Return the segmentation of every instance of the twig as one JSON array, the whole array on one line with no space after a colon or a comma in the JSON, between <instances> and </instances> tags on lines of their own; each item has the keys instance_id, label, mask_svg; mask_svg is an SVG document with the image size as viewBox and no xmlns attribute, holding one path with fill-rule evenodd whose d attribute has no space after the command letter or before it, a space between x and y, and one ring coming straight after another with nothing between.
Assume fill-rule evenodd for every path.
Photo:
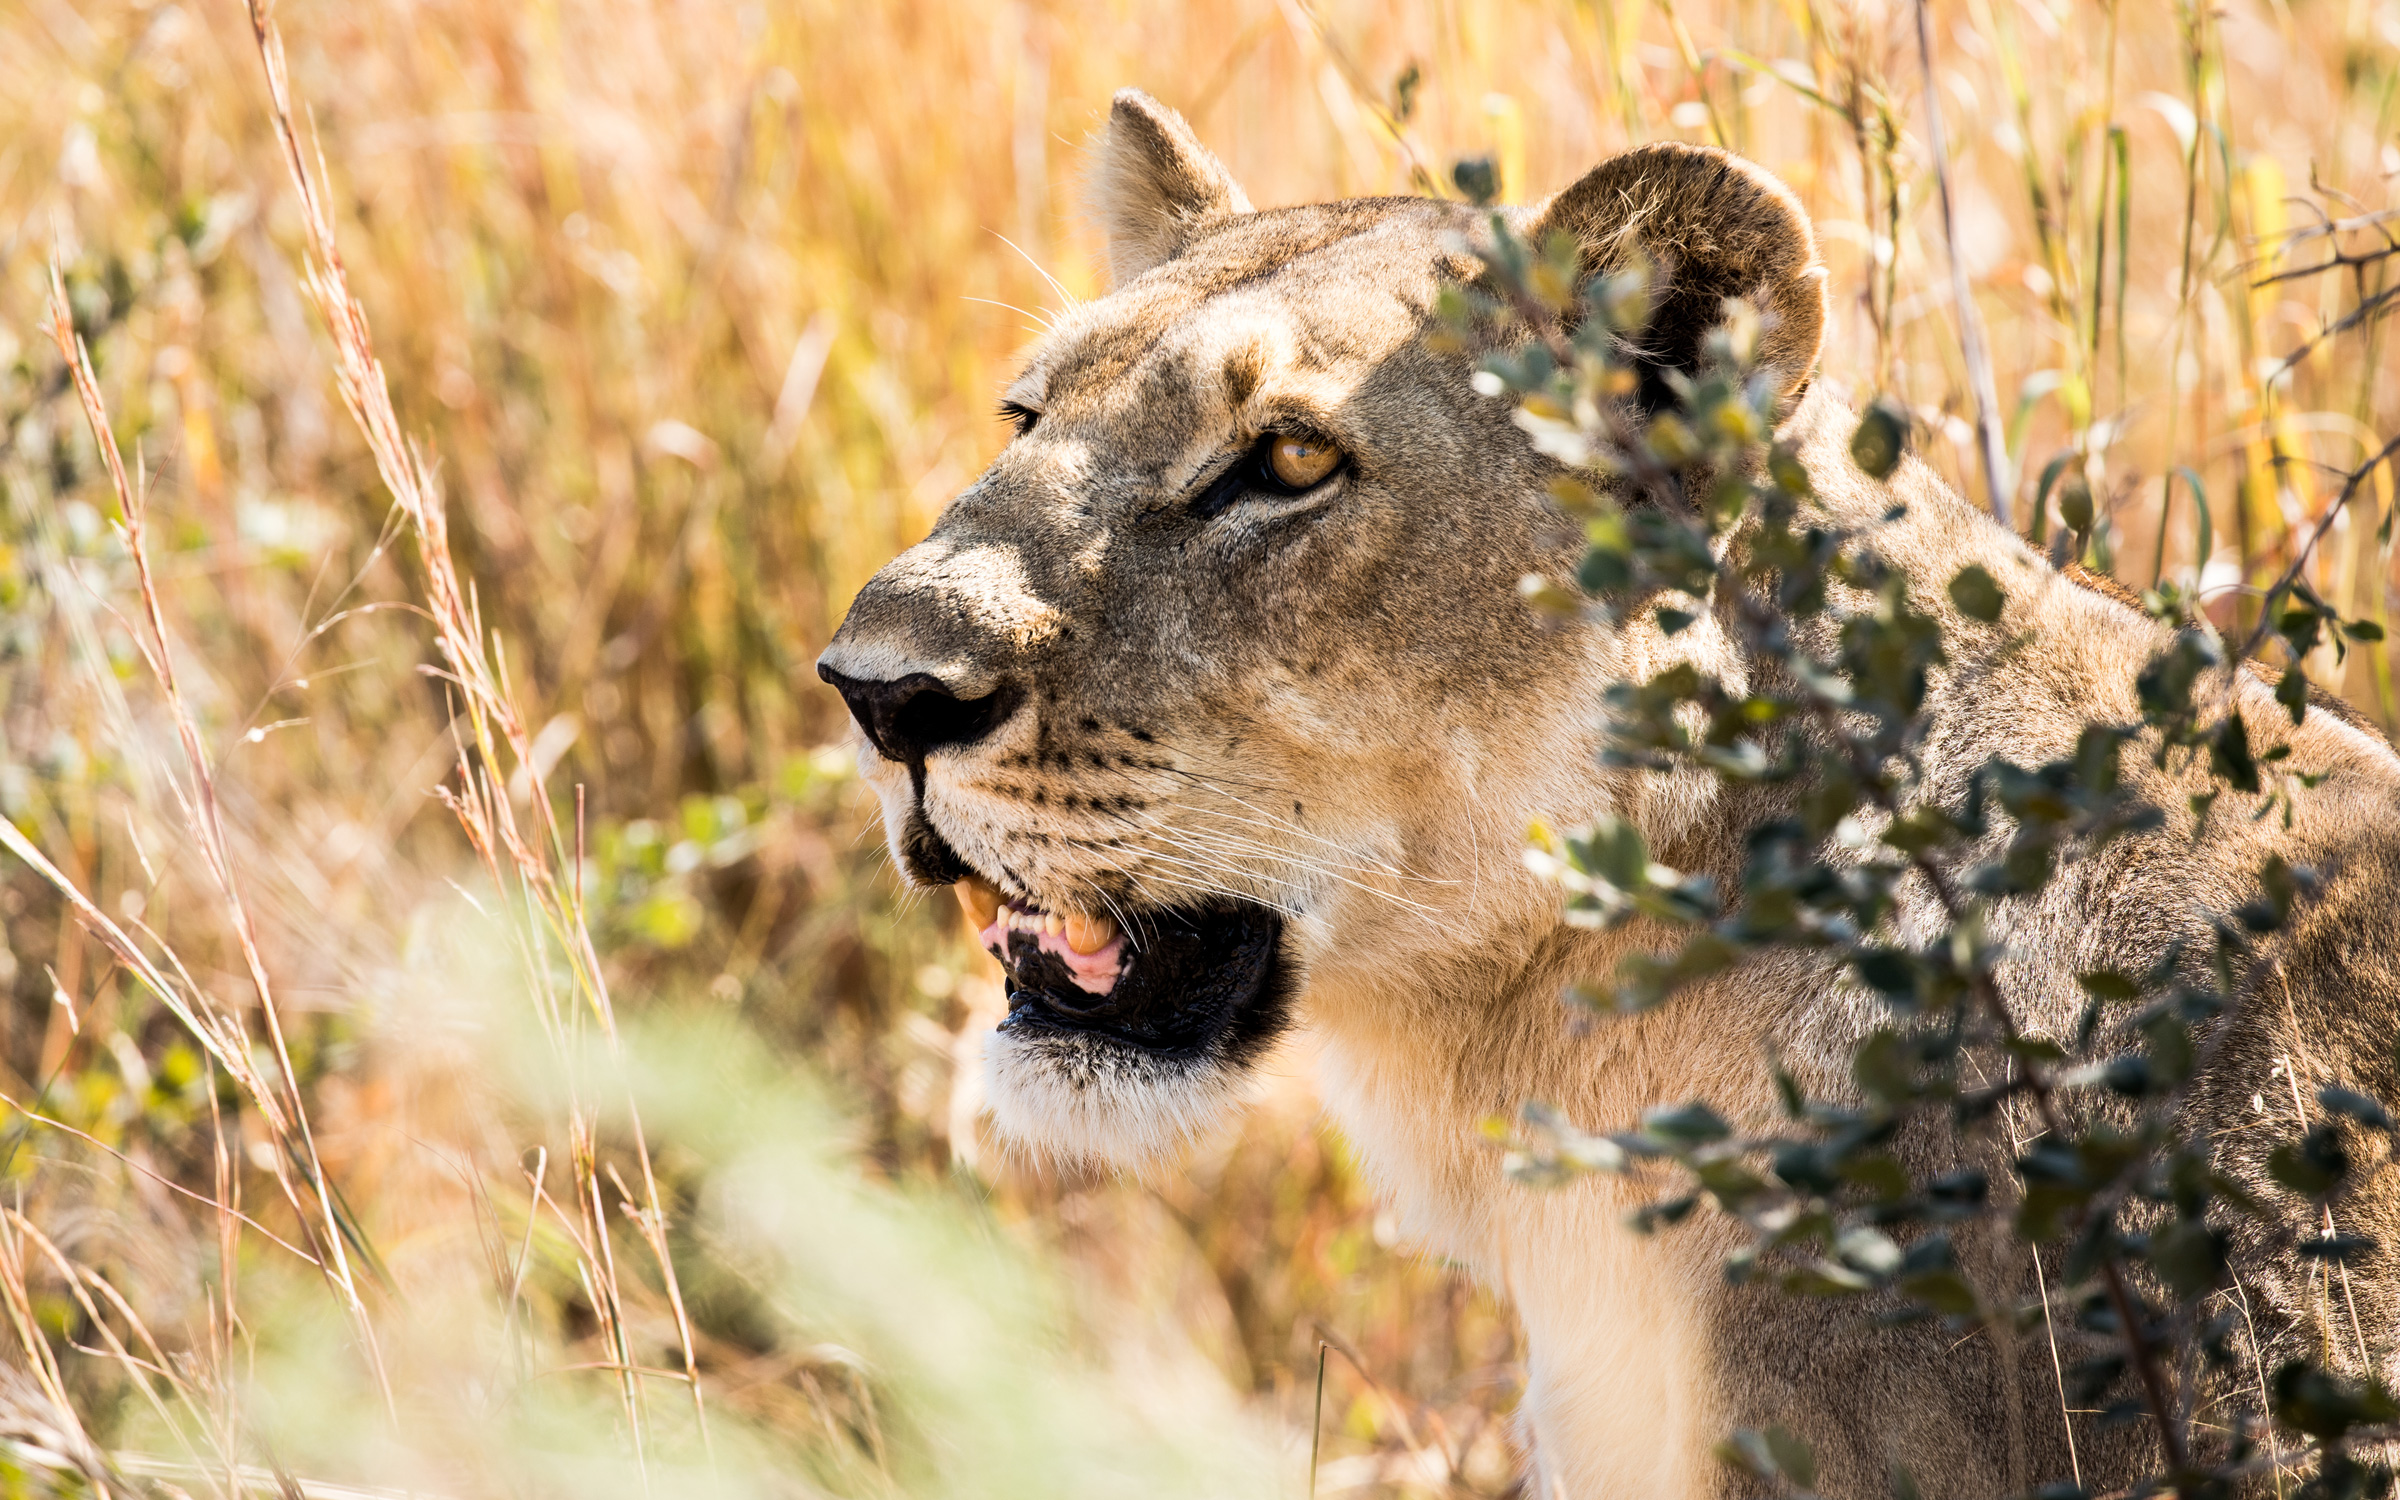
<instances>
[{"instance_id":1,"label":"twig","mask_svg":"<svg viewBox=\"0 0 2400 1500\"><path fill-rule=\"evenodd\" d=\"M2237 663L2252 656L2273 628L2273 603L2291 588L2309 561L2315 549L2361 486L2376 468L2400 452L2400 436L2394 436L2366 462L2350 472L2340 492L2327 507L2285 570L2267 590L2258 623L2231 660Z\"/></svg>"},{"instance_id":2,"label":"twig","mask_svg":"<svg viewBox=\"0 0 2400 1500\"><path fill-rule=\"evenodd\" d=\"M1991 513L2003 526L2013 526L2008 457L1998 415L1999 402L1983 330L1959 247L1933 54L1928 0L1915 0L1916 35L1923 74L1929 143L1938 187L1953 297L1959 317L1962 351L1975 404L1979 455Z\"/></svg>"}]
</instances>

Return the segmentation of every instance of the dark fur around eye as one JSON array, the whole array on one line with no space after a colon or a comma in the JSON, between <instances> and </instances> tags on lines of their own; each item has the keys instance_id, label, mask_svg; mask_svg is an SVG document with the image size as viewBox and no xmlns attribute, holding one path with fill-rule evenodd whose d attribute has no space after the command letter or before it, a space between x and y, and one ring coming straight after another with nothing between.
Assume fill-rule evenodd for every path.
<instances>
[{"instance_id":1,"label":"dark fur around eye","mask_svg":"<svg viewBox=\"0 0 2400 1500\"><path fill-rule=\"evenodd\" d=\"M1352 463L1347 455L1316 484L1297 488L1280 480L1268 460L1273 444L1284 438L1301 435L1288 432L1270 432L1261 436L1251 448L1207 485L1190 503L1190 513L1201 520L1213 517L1247 495L1255 494L1271 498L1291 498L1323 488L1348 470Z\"/></svg>"},{"instance_id":2,"label":"dark fur around eye","mask_svg":"<svg viewBox=\"0 0 2400 1500\"><path fill-rule=\"evenodd\" d=\"M1021 437L1028 435L1038 423L1041 414L1036 410L1013 401L1002 401L999 407L999 416L1014 427L1016 436Z\"/></svg>"}]
</instances>

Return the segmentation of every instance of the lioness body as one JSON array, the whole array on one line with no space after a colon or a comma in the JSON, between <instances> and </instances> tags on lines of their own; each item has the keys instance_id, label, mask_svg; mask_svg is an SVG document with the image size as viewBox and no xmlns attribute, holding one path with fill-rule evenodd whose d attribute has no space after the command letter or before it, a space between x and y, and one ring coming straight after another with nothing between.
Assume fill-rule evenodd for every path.
<instances>
[{"instance_id":1,"label":"lioness body","mask_svg":"<svg viewBox=\"0 0 2400 1500\"><path fill-rule=\"evenodd\" d=\"M1137 1163L1162 1157L1221 1117L1296 999L1321 1041L1327 1103L1413 1234L1507 1293L1527 1326L1533 1494L1613 1497L1711 1494L1728 1481L1707 1450L1733 1426L1783 1422L1818 1444L1828 1494L1885 1493L1889 1464L1905 1463L1928 1493L1987 1494L2079 1464L2094 1483L2138 1461L2129 1439L2079 1427L2071 1459L2048 1345L1868 1328L1852 1305L1793 1303L1724 1282L1728 1227L1701 1218L1649 1239L1621 1226L1642 1187L1609 1178L1542 1195L1506 1183L1478 1125L1540 1098L1594 1128L1621 1128L1652 1104L1698 1097L1766 1124L1770 1051L1820 1097L1846 1096L1849 1053L1878 1008L1801 957L1755 962L1643 1016L1571 1030L1558 996L1661 934L1572 929L1520 855L1526 825L1630 816L1664 862L1733 878L1747 829L1776 813L1772 792L1733 801L1706 778L1606 772L1596 758L1600 691L1686 656L1733 683L1752 670L1709 618L1680 634L1548 626L1517 601L1520 575L1567 573L1580 544L1544 498L1552 467L1427 337L1441 285L1473 276L1478 216L1461 206L1395 198L1255 213L1177 119L1140 96L1120 96L1101 173L1119 290L1062 318L1009 394L1029 429L860 600L822 663L859 715L894 844L918 879L967 882L1032 912L1106 915L1116 991L1081 989L1033 943L992 928L1020 993L991 1053L993 1109L1012 1137L1058 1156ZM1912 462L1880 485L1850 463L1851 414L1807 386L1823 310L1808 226L1778 185L1722 154L1685 150L1624 157L1519 224L1574 232L1603 263L1633 242L1668 268L1654 354L1672 369L1728 294L1767 306L1766 362L1789 394L1785 423L1835 524L1866 528L1948 634L1926 709L1927 795L1950 798L1995 754L2030 766L2067 755L2087 721L2136 722L2133 679L2164 638L2138 611L2068 581ZM2144 786L2170 823L2085 861L2005 921L2009 988L2036 1029L2072 1024L2078 970L2142 967L2242 899L2268 849L2327 875L2258 1003L2243 1012L2193 1104L2247 1182L2320 1080L2393 1093L2391 1038L2400 1025L2400 761L2380 740L2320 711L2293 729L2257 682L2225 683L2260 742L2289 740L2287 770L2325 776L2285 825L2222 803L2196 838L2182 787ZM2332 1337L2325 1297L2293 1260L2246 1262L2247 1313L2262 1349ZM2351 1272L2362 1358L2392 1374L2397 1282L2387 1250ZM1288 492L1239 455L1294 431L1346 455L1333 477ZM1985 565L2009 597L1996 625L1958 616L1940 587L1967 561ZM2369 1191L2342 1205L2349 1228L2396 1242L2400 1203ZM1999 1288L2033 1274L2003 1260L1973 1268ZM1158 987L1169 970L1198 997L1184 1014Z\"/></svg>"}]
</instances>

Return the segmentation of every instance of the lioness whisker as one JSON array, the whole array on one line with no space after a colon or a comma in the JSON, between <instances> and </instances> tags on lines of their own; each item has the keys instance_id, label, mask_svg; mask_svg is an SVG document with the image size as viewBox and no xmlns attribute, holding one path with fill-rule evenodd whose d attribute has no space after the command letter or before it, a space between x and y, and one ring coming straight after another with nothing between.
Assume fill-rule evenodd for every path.
<instances>
[{"instance_id":1,"label":"lioness whisker","mask_svg":"<svg viewBox=\"0 0 2400 1500\"><path fill-rule=\"evenodd\" d=\"M1417 903L1340 875L1342 869L1414 883L1454 885L1458 882L1414 875L1388 862L1329 864L1296 851L1280 848L1224 830L1187 827L1169 827L1161 822L1152 822L1151 830L1179 840L1188 848L1203 847L1194 842L1207 839L1215 845L1211 851L1225 856L1247 853L1277 861L1297 861L1313 869L1419 910L1431 910ZM1206 808L1194 810L1203 817L1227 817L1222 812Z\"/></svg>"},{"instance_id":2,"label":"lioness whisker","mask_svg":"<svg viewBox=\"0 0 2400 1500\"><path fill-rule=\"evenodd\" d=\"M1082 302L1067 286L1048 270L1032 255L1005 235L995 231L990 231L993 235L1025 261L1063 303L1062 313L1080 306ZM1058 313L1042 317L1046 325L1055 326Z\"/></svg>"},{"instance_id":3,"label":"lioness whisker","mask_svg":"<svg viewBox=\"0 0 2400 1500\"><path fill-rule=\"evenodd\" d=\"M1373 854L1320 835L1287 818L1259 806L1192 772L1171 768L1174 773L1254 814L1260 821L1257 825L1271 830L1285 832L1338 851L1370 867L1408 879L1427 879L1406 872L1401 868ZM1256 791L1281 796L1281 790L1250 783L1235 782ZM1229 813L1213 815L1230 817Z\"/></svg>"},{"instance_id":4,"label":"lioness whisker","mask_svg":"<svg viewBox=\"0 0 2400 1500\"><path fill-rule=\"evenodd\" d=\"M1429 919L1442 915L1437 909L1335 871L1302 861L1305 866L1316 873ZM1194 846L1178 832L1160 830L1161 835L1176 840L1175 846L1190 854L1203 855L1210 853L1204 848ZM1288 887L1297 883L1287 877L1281 877L1278 882ZM1263 881L1268 877L1252 876Z\"/></svg>"},{"instance_id":5,"label":"lioness whisker","mask_svg":"<svg viewBox=\"0 0 2400 1500\"><path fill-rule=\"evenodd\" d=\"M1163 813L1146 819L1124 818L1127 823L1146 823L1145 832L1154 839L1165 840L1189 855L1206 857L1221 869L1229 869L1253 879L1263 880L1268 878L1227 863L1227 856L1237 851L1222 848L1212 849L1195 840L1209 836L1205 831L1169 827ZM1257 852L1277 861L1294 860L1322 876L1345 884L1430 920L1440 915L1437 909L1341 873L1338 868L1327 867L1290 852L1261 846ZM1410 878L1400 871L1387 868L1365 872L1388 875L1402 879ZM1238 836L1220 834L1215 836L1232 840ZM1281 882L1287 886L1293 884L1287 877Z\"/></svg>"},{"instance_id":6,"label":"lioness whisker","mask_svg":"<svg viewBox=\"0 0 2400 1500\"><path fill-rule=\"evenodd\" d=\"M1164 871L1148 871L1134 877L1143 881L1192 892L1200 895L1256 903L1287 917L1296 914L1286 903L1265 896L1234 891L1218 883L1188 878Z\"/></svg>"},{"instance_id":7,"label":"lioness whisker","mask_svg":"<svg viewBox=\"0 0 2400 1500\"><path fill-rule=\"evenodd\" d=\"M1179 858L1158 848L1146 847L1130 850L1135 865L1130 867L1120 858L1110 864L1111 871L1137 881L1148 879L1168 881L1187 888L1238 901L1253 900L1286 912L1291 909L1288 900L1269 897L1262 893L1277 884L1289 884L1224 862ZM1138 868L1142 862L1159 862L1181 867L1199 877L1232 876L1251 883L1253 890L1240 890L1221 879L1180 876ZM1129 852L1119 849L1107 852L1118 855Z\"/></svg>"},{"instance_id":8,"label":"lioness whisker","mask_svg":"<svg viewBox=\"0 0 2400 1500\"><path fill-rule=\"evenodd\" d=\"M1455 880L1414 874L1395 864L1380 861L1362 862L1331 865L1363 875L1380 875L1404 882L1450 886L1461 883ZM1290 852L1245 836L1215 829L1195 829L1189 831L1223 841L1230 847L1241 847L1257 853L1290 858ZM1221 817L1225 815L1210 809L1199 809L1200 816ZM1230 821L1248 823L1243 818Z\"/></svg>"},{"instance_id":9,"label":"lioness whisker","mask_svg":"<svg viewBox=\"0 0 2400 1500\"><path fill-rule=\"evenodd\" d=\"M1187 857L1179 860L1155 847L1148 847L1138 851L1146 858L1167 859L1191 869L1211 871L1261 884L1271 883L1270 878L1223 857L1210 855L1207 851L1193 848L1168 835L1168 846L1177 850Z\"/></svg>"},{"instance_id":10,"label":"lioness whisker","mask_svg":"<svg viewBox=\"0 0 2400 1500\"><path fill-rule=\"evenodd\" d=\"M1343 873L1340 866L1329 865L1261 847L1256 852L1263 854L1273 853L1294 859L1313 871L1387 900L1411 910L1431 914L1435 909ZM1194 841L1211 837L1203 830L1178 830L1184 848L1230 855L1240 851L1229 849L1208 850L1208 846ZM1361 871L1366 874L1382 874L1386 871ZM1442 884L1456 884L1445 880Z\"/></svg>"},{"instance_id":11,"label":"lioness whisker","mask_svg":"<svg viewBox=\"0 0 2400 1500\"><path fill-rule=\"evenodd\" d=\"M1098 881L1090 876L1079 875L1074 878L1090 890L1106 912L1129 937L1144 929L1155 932L1154 924L1148 922L1144 913L1130 912L1120 905Z\"/></svg>"},{"instance_id":12,"label":"lioness whisker","mask_svg":"<svg viewBox=\"0 0 2400 1500\"><path fill-rule=\"evenodd\" d=\"M1025 330L1036 335L1055 326L1055 318L1034 310L1025 309L1014 304L995 299L963 295L962 301L993 306L1035 319L1042 327Z\"/></svg>"}]
</instances>

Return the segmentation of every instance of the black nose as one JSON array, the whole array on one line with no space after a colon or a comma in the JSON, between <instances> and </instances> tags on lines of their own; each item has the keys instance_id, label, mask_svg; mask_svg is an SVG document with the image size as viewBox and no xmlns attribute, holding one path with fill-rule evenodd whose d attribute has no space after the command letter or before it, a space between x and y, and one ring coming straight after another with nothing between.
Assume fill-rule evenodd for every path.
<instances>
[{"instance_id":1,"label":"black nose","mask_svg":"<svg viewBox=\"0 0 2400 1500\"><path fill-rule=\"evenodd\" d=\"M1019 694L1007 684L975 699L961 699L936 677L926 673L912 673L887 682L855 679L820 663L819 676L841 694L857 724L886 759L919 766L930 751L938 748L973 744L989 734L1012 714Z\"/></svg>"}]
</instances>

